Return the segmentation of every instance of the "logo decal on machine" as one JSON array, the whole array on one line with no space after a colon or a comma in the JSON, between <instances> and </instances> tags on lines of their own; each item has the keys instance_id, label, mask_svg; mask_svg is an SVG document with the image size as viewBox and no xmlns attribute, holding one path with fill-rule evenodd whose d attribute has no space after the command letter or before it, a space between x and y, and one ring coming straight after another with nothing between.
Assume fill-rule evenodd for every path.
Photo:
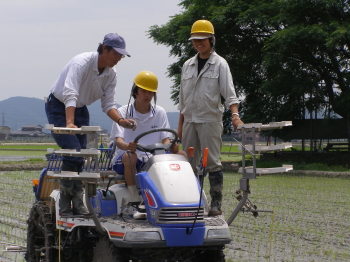
<instances>
[{"instance_id":1,"label":"logo decal on machine","mask_svg":"<svg viewBox=\"0 0 350 262\"><path fill-rule=\"evenodd\" d=\"M111 238L115 238L122 239L124 237L125 233L121 232L119 232L109 231L110 236Z\"/></svg>"},{"instance_id":2,"label":"logo decal on machine","mask_svg":"<svg viewBox=\"0 0 350 262\"><path fill-rule=\"evenodd\" d=\"M153 194L150 189L144 189L144 193L147 200L147 202L148 206L153 208L157 208L158 206Z\"/></svg>"},{"instance_id":3,"label":"logo decal on machine","mask_svg":"<svg viewBox=\"0 0 350 262\"><path fill-rule=\"evenodd\" d=\"M196 216L196 213L190 212L184 212L182 213L178 213L178 217L192 217Z\"/></svg>"},{"instance_id":4,"label":"logo decal on machine","mask_svg":"<svg viewBox=\"0 0 350 262\"><path fill-rule=\"evenodd\" d=\"M57 224L60 226L68 228L72 228L75 224L73 223L69 223L65 221L57 220Z\"/></svg>"},{"instance_id":5,"label":"logo decal on machine","mask_svg":"<svg viewBox=\"0 0 350 262\"><path fill-rule=\"evenodd\" d=\"M170 164L170 169L174 171L179 171L181 169L179 164Z\"/></svg>"},{"instance_id":6,"label":"logo decal on machine","mask_svg":"<svg viewBox=\"0 0 350 262\"><path fill-rule=\"evenodd\" d=\"M156 218L158 215L158 211L154 209L149 209L150 213L152 218Z\"/></svg>"}]
</instances>

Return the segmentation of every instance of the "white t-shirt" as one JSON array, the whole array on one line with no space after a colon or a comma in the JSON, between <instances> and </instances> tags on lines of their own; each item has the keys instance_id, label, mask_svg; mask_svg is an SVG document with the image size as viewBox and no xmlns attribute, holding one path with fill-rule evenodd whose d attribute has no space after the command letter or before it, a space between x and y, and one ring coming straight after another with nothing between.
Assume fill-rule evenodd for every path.
<instances>
[{"instance_id":1,"label":"white t-shirt","mask_svg":"<svg viewBox=\"0 0 350 262\"><path fill-rule=\"evenodd\" d=\"M155 128L169 128L169 124L167 116L165 110L159 106L155 106L151 105L151 110L146 114L142 114L136 111L133 104L130 104L128 111L128 115L126 115L127 105L122 106L118 110L120 116L126 119L134 119L137 123L137 127L135 131L133 131L130 129L125 129L114 122L113 123L110 137L113 142L118 137L123 138L126 143L133 141L140 134ZM170 132L156 132L147 135L142 138L138 142L139 144L148 145L160 142L164 139L170 137ZM152 154L143 152L138 150L136 152L139 158L147 161L148 157L152 156ZM117 147L113 159L113 165L116 161L125 151L118 148Z\"/></svg>"},{"instance_id":2,"label":"white t-shirt","mask_svg":"<svg viewBox=\"0 0 350 262\"><path fill-rule=\"evenodd\" d=\"M66 108L71 106L79 108L80 107L91 104L101 98L101 103L102 111L106 113L111 109L116 107L116 103L114 99L115 91L117 80L117 74L114 68L105 67L103 72L99 75L98 66L98 59L99 55L98 52L86 52L88 53L83 53L76 56L65 66L60 75L50 90L53 95L64 104Z\"/></svg>"}]
</instances>

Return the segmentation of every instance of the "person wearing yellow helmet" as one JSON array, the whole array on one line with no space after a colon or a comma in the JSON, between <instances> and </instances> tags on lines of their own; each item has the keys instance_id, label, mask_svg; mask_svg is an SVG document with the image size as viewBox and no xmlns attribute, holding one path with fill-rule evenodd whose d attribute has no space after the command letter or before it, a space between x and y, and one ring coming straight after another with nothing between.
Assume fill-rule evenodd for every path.
<instances>
[{"instance_id":1,"label":"person wearing yellow helmet","mask_svg":"<svg viewBox=\"0 0 350 262\"><path fill-rule=\"evenodd\" d=\"M221 136L223 131L222 116L224 108L221 102L221 96L224 97L226 107L230 109L232 114L232 124L235 130L239 124L243 124L239 117L238 110L239 101L236 95L230 70L226 60L217 54L214 49L215 45L214 27L210 21L206 20L198 20L192 26L190 40L193 46L198 53L193 57L185 62L182 69L179 98L179 104L178 108L180 112L178 131L184 149L191 147L195 147L195 154L191 164L195 173L197 173L197 167L200 161L201 149L208 148L209 150L207 166L206 168L209 173L211 204L210 210L208 216L222 215L221 207L223 184L223 180L222 165L220 161L220 155L222 144Z\"/></svg>"},{"instance_id":2,"label":"person wearing yellow helmet","mask_svg":"<svg viewBox=\"0 0 350 262\"><path fill-rule=\"evenodd\" d=\"M149 71L141 71L136 75L130 95L134 98L134 102L118 108L119 114L124 117L135 121L137 128L133 131L122 127L113 122L110 138L117 145L113 159L113 169L119 174L124 174L125 179L129 190L130 196L127 201L130 203L136 203L141 201L138 190L135 185L133 170L139 172L141 167L152 155L146 152L136 150L137 144L133 140L140 134L155 128L170 128L165 110L158 105L153 105L151 102L153 98L156 102L156 94L158 90L158 80L155 74ZM163 144L170 144L169 132L157 132L149 134L139 140L140 144L146 145L162 141ZM187 158L186 152L178 149L178 144L176 143L170 149L172 153L182 154ZM133 214L135 219L144 219L147 214L137 212ZM130 155L125 152L130 150Z\"/></svg>"}]
</instances>

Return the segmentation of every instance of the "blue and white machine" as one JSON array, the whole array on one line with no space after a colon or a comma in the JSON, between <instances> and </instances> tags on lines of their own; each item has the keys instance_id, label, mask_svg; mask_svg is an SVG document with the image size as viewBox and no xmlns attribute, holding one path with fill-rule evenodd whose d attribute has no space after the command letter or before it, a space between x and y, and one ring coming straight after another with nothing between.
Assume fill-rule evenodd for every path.
<instances>
[{"instance_id":1,"label":"blue and white machine","mask_svg":"<svg viewBox=\"0 0 350 262\"><path fill-rule=\"evenodd\" d=\"M57 150L51 158L47 167L41 173L39 179L33 179L35 200L29 215L28 224L26 260L33 262L71 262L131 262L151 261L156 262L225 262L224 248L231 240L229 226L240 211L251 212L256 217L259 211L247 198L250 192L249 179L256 179L256 174L267 174L291 171L293 166L287 165L277 168L256 168L256 152L287 149L292 144L285 144L269 146L255 146L255 132L291 126L291 120L264 125L260 123L245 124L237 126L242 132L242 166L239 170L244 176L240 179L236 197L239 201L226 222L223 216L208 217L208 206L206 197L188 162L183 156L165 153L170 146L159 143L148 145L138 145L138 149L154 154L135 176L137 187L143 198L147 220L136 220L132 217L135 206L129 206L127 202L129 195L123 176L116 173L110 169L112 150L99 149L97 136L100 131L100 127L60 128L50 125L45 128L57 133L66 134L95 134L95 149L82 150L78 152L70 150ZM60 179L81 179L85 185L85 204L89 211L90 215L62 217L59 212L60 191L59 186ZM85 157L86 162L83 173L60 172L60 160L62 155ZM144 133L135 138L135 143L142 137L152 132L167 131L173 133L177 141L177 133L170 129L157 129ZM245 166L245 152L252 154L253 166ZM246 132L253 132L252 136L253 140L249 146L244 144Z\"/></svg>"},{"instance_id":2,"label":"blue and white machine","mask_svg":"<svg viewBox=\"0 0 350 262\"><path fill-rule=\"evenodd\" d=\"M46 178L46 183L56 184L61 179L79 179L85 182L85 204L90 212L89 216L81 216L61 217L59 211L60 194L59 189L52 190L50 194L52 201L45 201L40 197L39 186L41 192L46 186L43 182L36 187L36 202L32 209L31 215L42 224L40 228L35 226L33 217L33 229L36 235L49 240L43 241L33 237L33 233L29 230L26 257L28 261L175 261L203 261L218 262L225 261L223 250L226 244L231 243L230 229L223 216L208 217L208 206L205 195L189 163L185 157L175 154L166 154L166 150L171 146L158 143L150 145L138 145L138 149L149 152L153 154L135 177L136 185L144 201L145 210L147 214L147 220L136 220L131 217L135 207L128 206L126 202L130 193L122 177L113 171L99 170L97 165L98 153L91 151L69 152L64 150L56 151L57 154L86 156L88 164L83 173L77 174L70 172L63 174L57 168L44 171L42 176ZM142 134L136 138L135 142L151 132L167 131L173 133L176 138L172 141L177 141L177 133L170 129L157 129ZM57 132L67 132L67 129L50 127ZM116 184L110 185L113 180ZM30 216L28 224L32 221Z\"/></svg>"}]
</instances>

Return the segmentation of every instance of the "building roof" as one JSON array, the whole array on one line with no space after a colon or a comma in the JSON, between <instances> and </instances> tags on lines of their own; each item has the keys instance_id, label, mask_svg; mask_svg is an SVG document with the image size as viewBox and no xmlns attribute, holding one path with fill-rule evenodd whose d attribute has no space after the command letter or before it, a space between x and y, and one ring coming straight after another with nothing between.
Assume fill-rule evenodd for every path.
<instances>
[{"instance_id":1,"label":"building roof","mask_svg":"<svg viewBox=\"0 0 350 262\"><path fill-rule=\"evenodd\" d=\"M10 133L13 136L45 136L47 135L43 132L39 131L26 131L20 130L16 130Z\"/></svg>"},{"instance_id":2,"label":"building roof","mask_svg":"<svg viewBox=\"0 0 350 262\"><path fill-rule=\"evenodd\" d=\"M23 125L22 128L24 127L29 128L43 128L43 126L39 125Z\"/></svg>"}]
</instances>

